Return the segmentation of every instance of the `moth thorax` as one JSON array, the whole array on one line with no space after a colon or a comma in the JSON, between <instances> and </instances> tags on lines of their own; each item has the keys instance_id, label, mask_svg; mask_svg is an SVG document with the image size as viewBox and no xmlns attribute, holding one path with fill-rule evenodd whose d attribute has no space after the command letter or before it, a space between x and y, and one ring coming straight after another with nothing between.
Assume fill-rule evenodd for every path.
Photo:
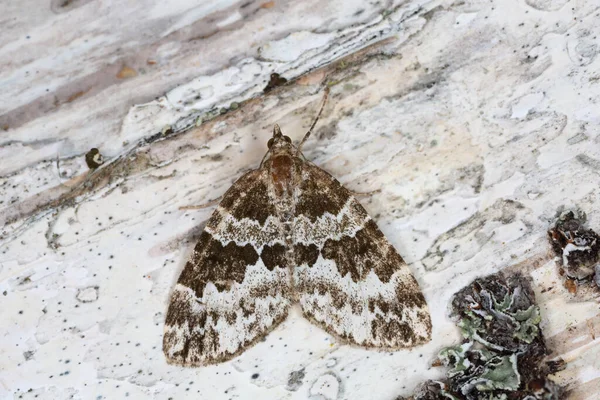
<instances>
[{"instance_id":1,"label":"moth thorax","mask_svg":"<svg viewBox=\"0 0 600 400\"><path fill-rule=\"evenodd\" d=\"M294 162L292 157L286 153L273 156L271 160L270 173L276 197L285 197L292 196L293 192L293 182Z\"/></svg>"}]
</instances>

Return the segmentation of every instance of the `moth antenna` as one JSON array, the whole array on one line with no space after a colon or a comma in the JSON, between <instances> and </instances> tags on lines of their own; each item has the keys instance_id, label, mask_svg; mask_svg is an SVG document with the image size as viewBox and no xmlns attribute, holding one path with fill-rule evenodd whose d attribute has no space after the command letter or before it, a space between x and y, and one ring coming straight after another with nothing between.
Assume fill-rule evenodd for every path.
<instances>
[{"instance_id":1,"label":"moth antenna","mask_svg":"<svg viewBox=\"0 0 600 400\"><path fill-rule=\"evenodd\" d=\"M297 153L300 153L303 145L309 137L318 121L325 106L327 101L330 90L330 88L326 86L324 93L322 103L320 108L307 133L305 135L297 147Z\"/></svg>"}]
</instances>

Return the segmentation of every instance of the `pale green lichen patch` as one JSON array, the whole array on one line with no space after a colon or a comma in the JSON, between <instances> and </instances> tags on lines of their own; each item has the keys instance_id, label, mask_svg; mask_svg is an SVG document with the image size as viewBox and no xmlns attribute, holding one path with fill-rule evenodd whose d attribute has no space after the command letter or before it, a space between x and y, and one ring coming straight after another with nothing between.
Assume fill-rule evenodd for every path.
<instances>
[{"instance_id":1,"label":"pale green lichen patch","mask_svg":"<svg viewBox=\"0 0 600 400\"><path fill-rule=\"evenodd\" d=\"M561 400L564 391L547 376L557 370L544 361L548 354L539 325L541 318L539 307L535 303L534 294L529 280L520 275L514 275L507 278L502 273L475 280L472 284L458 292L452 300L452 316L458 320L457 324L464 338L464 343L442 349L439 353L439 361L449 368L446 382L427 381L418 388L413 397L415 400Z\"/></svg>"}]
</instances>

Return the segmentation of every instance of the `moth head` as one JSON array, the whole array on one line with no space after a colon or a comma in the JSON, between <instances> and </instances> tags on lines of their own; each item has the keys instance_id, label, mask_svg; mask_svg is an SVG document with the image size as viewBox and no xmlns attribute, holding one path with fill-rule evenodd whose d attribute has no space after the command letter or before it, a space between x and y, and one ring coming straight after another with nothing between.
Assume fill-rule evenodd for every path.
<instances>
[{"instance_id":1,"label":"moth head","mask_svg":"<svg viewBox=\"0 0 600 400\"><path fill-rule=\"evenodd\" d=\"M283 135L280 128L278 124L275 124L273 130L273 137L268 141L267 145L269 149L273 148L273 146L283 147L287 147L291 145L292 142L290 137Z\"/></svg>"}]
</instances>

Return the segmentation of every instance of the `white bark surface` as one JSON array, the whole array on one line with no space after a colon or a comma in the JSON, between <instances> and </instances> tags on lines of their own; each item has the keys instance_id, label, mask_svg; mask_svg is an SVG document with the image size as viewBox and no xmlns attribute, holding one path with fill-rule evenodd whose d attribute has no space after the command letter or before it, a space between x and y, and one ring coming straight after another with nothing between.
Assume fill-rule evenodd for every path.
<instances>
[{"instance_id":1,"label":"white bark surface","mask_svg":"<svg viewBox=\"0 0 600 400\"><path fill-rule=\"evenodd\" d=\"M156 1L119 2L79 0L25 1L0 3L0 223L0 399L257 399L389 399L408 394L423 380L442 378L445 369L430 366L440 348L460 340L455 324L447 318L450 296L477 277L506 269L532 274L543 317L542 327L553 356L565 358L568 367L554 378L571 389L571 400L600 398L600 310L597 290L582 290L574 296L564 288L546 234L560 207L579 207L588 214L589 226L599 231L600 113L599 4L594 0L390 1ZM331 87L330 101L303 154L354 191L381 191L362 199L364 206L407 262L421 286L432 312L433 340L426 345L389 354L345 346L295 314L262 342L231 362L199 369L185 369L167 365L161 350L164 315L171 289L212 209L180 211L179 206L205 203L221 195L245 170L258 167L275 122L296 141L302 137L317 109L325 84ZM85 153L99 147L107 162L92 174L85 165ZM272 71L294 81L266 94L262 92Z\"/></svg>"}]
</instances>

